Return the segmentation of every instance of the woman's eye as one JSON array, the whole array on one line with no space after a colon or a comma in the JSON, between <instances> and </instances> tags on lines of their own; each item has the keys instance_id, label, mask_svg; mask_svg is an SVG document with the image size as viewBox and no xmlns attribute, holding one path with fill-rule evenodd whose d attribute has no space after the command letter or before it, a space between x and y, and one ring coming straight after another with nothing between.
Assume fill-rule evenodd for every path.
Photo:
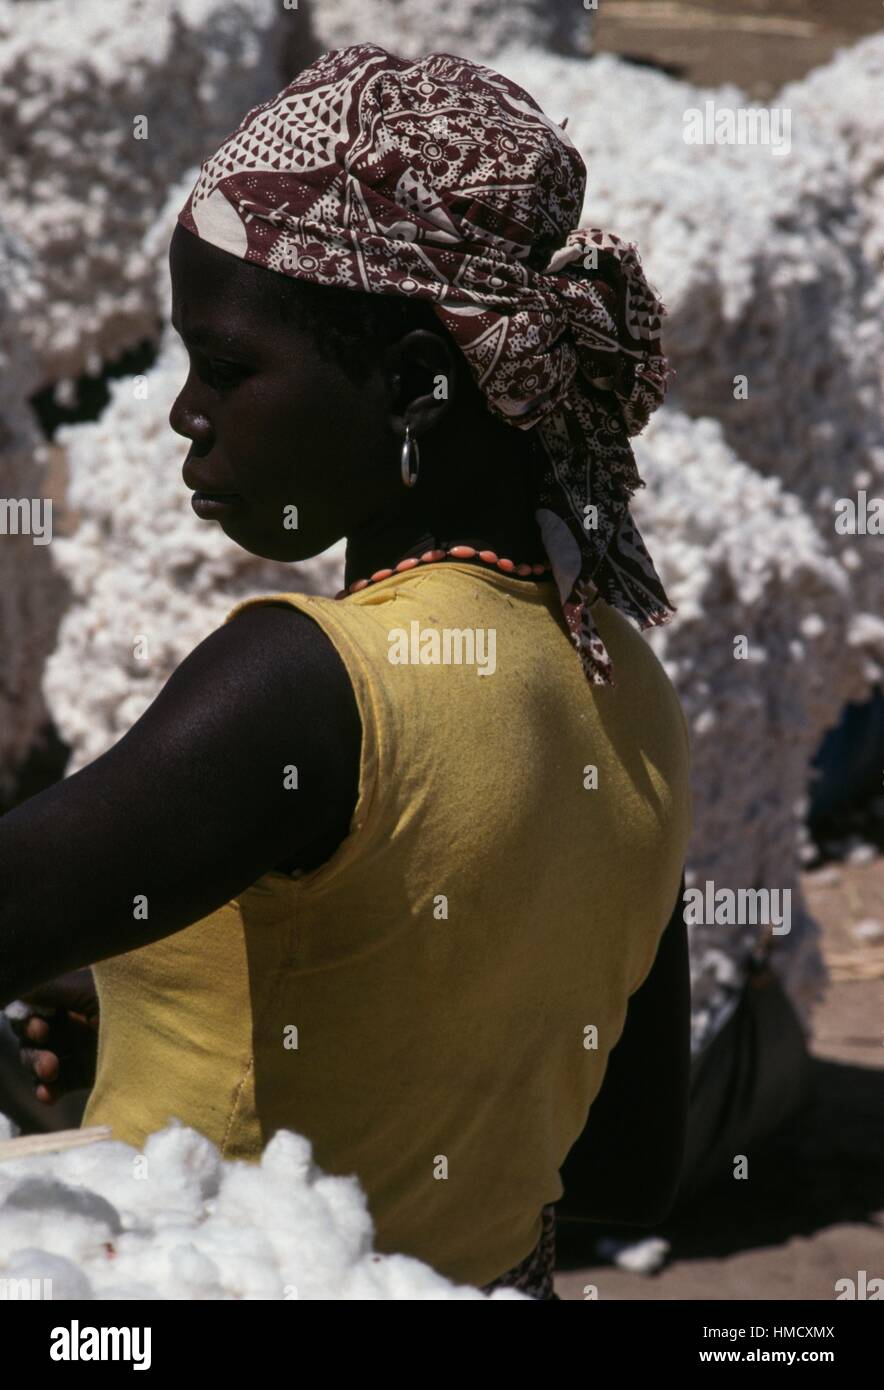
<instances>
[{"instance_id":1,"label":"woman's eye","mask_svg":"<svg viewBox=\"0 0 884 1390\"><path fill-rule=\"evenodd\" d=\"M232 385L244 375L245 369L239 364L216 359L208 361L206 365L209 376L217 384L223 386Z\"/></svg>"}]
</instances>

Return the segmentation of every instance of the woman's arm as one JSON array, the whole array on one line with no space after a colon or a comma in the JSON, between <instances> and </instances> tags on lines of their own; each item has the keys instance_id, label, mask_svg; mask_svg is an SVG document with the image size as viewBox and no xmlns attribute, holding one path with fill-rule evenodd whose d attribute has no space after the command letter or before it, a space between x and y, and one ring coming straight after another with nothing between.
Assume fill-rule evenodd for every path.
<instances>
[{"instance_id":1,"label":"woman's arm","mask_svg":"<svg viewBox=\"0 0 884 1390\"><path fill-rule=\"evenodd\" d=\"M588 1122L561 1169L565 1192L557 1209L562 1217L601 1223L652 1226L663 1220L673 1205L680 1182L687 1126L690 1080L690 985L687 932L684 920L684 878L649 975L629 1000L624 1031L610 1055L601 1090L591 1108Z\"/></svg>"},{"instance_id":2,"label":"woman's arm","mask_svg":"<svg viewBox=\"0 0 884 1390\"><path fill-rule=\"evenodd\" d=\"M352 686L339 656L322 630L299 610L281 605L249 608L210 635L176 670L151 706L116 746L83 770L34 797L0 819L0 1006L59 974L144 945L174 933L223 905L280 862L296 863L340 827L344 835L357 797L361 726ZM297 767L297 789L286 789L286 768Z\"/></svg>"}]
</instances>

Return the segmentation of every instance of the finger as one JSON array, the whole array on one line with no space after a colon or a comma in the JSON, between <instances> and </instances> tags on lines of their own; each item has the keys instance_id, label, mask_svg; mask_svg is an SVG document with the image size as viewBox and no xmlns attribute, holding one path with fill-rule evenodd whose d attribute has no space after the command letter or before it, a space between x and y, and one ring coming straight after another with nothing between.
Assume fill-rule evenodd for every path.
<instances>
[{"instance_id":1,"label":"finger","mask_svg":"<svg viewBox=\"0 0 884 1390\"><path fill-rule=\"evenodd\" d=\"M22 1039L28 1036L28 1030L30 1025L34 1019L38 1018L43 1022L48 1022L45 1018L34 1013L29 1013L19 1018L7 1016L7 1021L11 1027L14 1034L17 1038Z\"/></svg>"},{"instance_id":2,"label":"finger","mask_svg":"<svg viewBox=\"0 0 884 1390\"><path fill-rule=\"evenodd\" d=\"M86 968L58 976L24 995L24 1002L44 1006L53 1006L76 1009L89 1015L95 1012L98 1006L94 980L90 969Z\"/></svg>"},{"instance_id":3,"label":"finger","mask_svg":"<svg viewBox=\"0 0 884 1390\"><path fill-rule=\"evenodd\" d=\"M42 1050L33 1050L31 1056L31 1066L36 1076L43 1082L50 1083L57 1080L60 1069L59 1059L55 1053Z\"/></svg>"},{"instance_id":4,"label":"finger","mask_svg":"<svg viewBox=\"0 0 884 1390\"><path fill-rule=\"evenodd\" d=\"M37 1042L44 1041L50 1031L50 1026L47 1020L36 1015L32 1015L27 1021L23 1030L26 1037L31 1040Z\"/></svg>"},{"instance_id":5,"label":"finger","mask_svg":"<svg viewBox=\"0 0 884 1390\"><path fill-rule=\"evenodd\" d=\"M59 1070L58 1060L56 1055L43 1050L21 1048L19 1056L21 1064L25 1071L31 1074L36 1084L55 1088Z\"/></svg>"},{"instance_id":6,"label":"finger","mask_svg":"<svg viewBox=\"0 0 884 1390\"><path fill-rule=\"evenodd\" d=\"M59 1094L56 1088L42 1084L37 1086L35 1093L37 1099L47 1105L52 1105L58 1100Z\"/></svg>"}]
</instances>

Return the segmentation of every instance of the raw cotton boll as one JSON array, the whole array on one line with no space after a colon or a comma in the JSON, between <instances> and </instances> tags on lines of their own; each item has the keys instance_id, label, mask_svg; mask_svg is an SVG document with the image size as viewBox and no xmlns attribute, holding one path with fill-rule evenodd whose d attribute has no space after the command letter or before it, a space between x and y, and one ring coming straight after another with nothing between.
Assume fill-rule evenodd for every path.
<instances>
[{"instance_id":1,"label":"raw cotton boll","mask_svg":"<svg viewBox=\"0 0 884 1390\"><path fill-rule=\"evenodd\" d=\"M346 1243L347 1247L355 1252L366 1252L371 1249L372 1225L365 1197L357 1183L348 1178L319 1176L313 1185L313 1191L323 1202L325 1210Z\"/></svg>"},{"instance_id":2,"label":"raw cotton boll","mask_svg":"<svg viewBox=\"0 0 884 1390\"><path fill-rule=\"evenodd\" d=\"M324 1222L326 1214L323 1204L317 1199L309 1182L286 1186L283 1176L276 1172L265 1172L261 1165L235 1161L225 1176L225 1182L213 1209L213 1216L233 1223L258 1220L262 1227L270 1228L271 1211L283 1241L293 1230L318 1229Z\"/></svg>"},{"instance_id":3,"label":"raw cotton boll","mask_svg":"<svg viewBox=\"0 0 884 1390\"><path fill-rule=\"evenodd\" d=\"M56 1210L82 1217L88 1221L100 1223L112 1235L118 1234L122 1228L119 1215L110 1203L103 1197L83 1189L72 1187L53 1178L33 1174L17 1184L4 1201L9 1210L37 1211Z\"/></svg>"},{"instance_id":4,"label":"raw cotton boll","mask_svg":"<svg viewBox=\"0 0 884 1390\"><path fill-rule=\"evenodd\" d=\"M131 1145L109 1140L102 1144L91 1144L54 1154L40 1154L28 1159L28 1169L55 1176L69 1186L99 1191L118 1212L124 1226L138 1221L143 1214L148 1220L156 1202L156 1195L147 1181L136 1177L135 1160L139 1154ZM18 1166L18 1160L3 1162L0 1175Z\"/></svg>"},{"instance_id":5,"label":"raw cotton boll","mask_svg":"<svg viewBox=\"0 0 884 1390\"><path fill-rule=\"evenodd\" d=\"M187 1217L200 1210L203 1202L217 1194L221 1175L221 1161L216 1147L199 1133L174 1121L165 1129L148 1137L144 1146L148 1183L157 1184L156 1199L161 1201L166 1212L179 1211Z\"/></svg>"},{"instance_id":6,"label":"raw cotton boll","mask_svg":"<svg viewBox=\"0 0 884 1390\"><path fill-rule=\"evenodd\" d=\"M262 1155L262 1166L264 1170L284 1180L290 1180L293 1173L301 1180L312 1182L319 1177L319 1171L314 1164L312 1143L306 1137L287 1131L277 1131L265 1148Z\"/></svg>"},{"instance_id":7,"label":"raw cotton boll","mask_svg":"<svg viewBox=\"0 0 884 1390\"><path fill-rule=\"evenodd\" d=\"M251 1222L217 1224L209 1220L200 1227L197 1239L192 1225L158 1224L146 1239L143 1235L120 1241L114 1263L114 1278L145 1279L170 1299L219 1298L248 1298L277 1299L281 1296L279 1275L272 1245L265 1231L256 1229Z\"/></svg>"},{"instance_id":8,"label":"raw cotton boll","mask_svg":"<svg viewBox=\"0 0 884 1390\"><path fill-rule=\"evenodd\" d=\"M253 1223L265 1230L276 1255L276 1264L283 1284L296 1286L299 1297L333 1297L333 1286L340 1279L340 1270L356 1262L371 1246L372 1225L366 1209L363 1228L354 1233L351 1220L343 1230L335 1225L335 1213L310 1184L286 1184L282 1174L269 1172L253 1165L242 1164L233 1166L227 1176L213 1216L236 1224ZM326 1180L352 1186L358 1195L358 1185L353 1177Z\"/></svg>"},{"instance_id":9,"label":"raw cotton boll","mask_svg":"<svg viewBox=\"0 0 884 1390\"><path fill-rule=\"evenodd\" d=\"M55 1175L66 1184L89 1190L100 1190L117 1211L124 1227L136 1226L143 1220L151 1221L157 1207L162 1206L165 1220L190 1219L201 1209L199 1183L177 1154L172 1164L151 1166L150 1158L127 1144L117 1141L107 1141L100 1144L78 1147L53 1155L35 1156L27 1161L30 1171L42 1164L42 1173ZM186 1132L193 1147L207 1145L208 1141L193 1131ZM8 1160L0 1170L0 1176L14 1165ZM213 1150L216 1162L220 1164L217 1152Z\"/></svg>"},{"instance_id":10,"label":"raw cotton boll","mask_svg":"<svg viewBox=\"0 0 884 1390\"><path fill-rule=\"evenodd\" d=\"M265 1149L261 1161L261 1200L278 1206L278 1250L280 1266L285 1282L301 1289L323 1284L333 1287L342 1265L353 1263L372 1250L373 1227L365 1196L354 1177L323 1176L313 1165L311 1145L304 1137L283 1131L276 1134ZM293 1171L306 1183L310 1198L309 1208L295 1208L291 1202ZM218 1214L230 1216L229 1199L234 1192L239 1196L235 1183L229 1181L225 1188L225 1200L218 1204ZM335 1233L334 1241L323 1243L321 1232L330 1229ZM239 1178L248 1180L248 1169L243 1169Z\"/></svg>"},{"instance_id":11,"label":"raw cotton boll","mask_svg":"<svg viewBox=\"0 0 884 1390\"><path fill-rule=\"evenodd\" d=\"M222 1296L249 1299L280 1300L284 1295L284 1278L279 1266L274 1243L265 1229L255 1230L244 1224L210 1219L201 1233L200 1249L213 1268L217 1285L222 1291ZM180 1298L194 1296L188 1289L183 1277L185 1267L176 1265L181 1248L179 1244L170 1253L170 1279L178 1269L181 1276L177 1289L171 1296Z\"/></svg>"},{"instance_id":12,"label":"raw cotton boll","mask_svg":"<svg viewBox=\"0 0 884 1390\"><path fill-rule=\"evenodd\" d=\"M26 1247L45 1249L64 1256L81 1266L105 1253L106 1244L120 1231L120 1219L113 1207L98 1194L81 1189L72 1188L51 1178L35 1176L23 1178L10 1187L4 1180L0 1193L2 1200L0 1211L0 1260L8 1260L17 1251Z\"/></svg>"},{"instance_id":13,"label":"raw cotton boll","mask_svg":"<svg viewBox=\"0 0 884 1390\"><path fill-rule=\"evenodd\" d=\"M273 1267L273 1253L263 1233L247 1225L229 1230L226 1242L215 1240L206 1220L208 1204L190 1220L178 1212L166 1212L158 1194L152 1194L156 1199L150 1208L145 1208L115 1243L112 1264L106 1267L105 1276L127 1283L142 1282L160 1291L163 1298L242 1297L254 1264Z\"/></svg>"}]
</instances>

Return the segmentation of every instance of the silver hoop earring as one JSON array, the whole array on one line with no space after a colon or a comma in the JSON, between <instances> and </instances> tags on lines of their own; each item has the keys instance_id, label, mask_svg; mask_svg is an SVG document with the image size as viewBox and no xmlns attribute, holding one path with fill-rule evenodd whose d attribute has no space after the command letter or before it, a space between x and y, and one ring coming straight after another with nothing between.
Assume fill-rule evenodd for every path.
<instances>
[{"instance_id":1,"label":"silver hoop earring","mask_svg":"<svg viewBox=\"0 0 884 1390\"><path fill-rule=\"evenodd\" d=\"M419 471L419 451L417 441L412 435L410 426L406 424L406 431L402 446L400 464L402 481L405 487L410 488L416 484Z\"/></svg>"}]
</instances>

